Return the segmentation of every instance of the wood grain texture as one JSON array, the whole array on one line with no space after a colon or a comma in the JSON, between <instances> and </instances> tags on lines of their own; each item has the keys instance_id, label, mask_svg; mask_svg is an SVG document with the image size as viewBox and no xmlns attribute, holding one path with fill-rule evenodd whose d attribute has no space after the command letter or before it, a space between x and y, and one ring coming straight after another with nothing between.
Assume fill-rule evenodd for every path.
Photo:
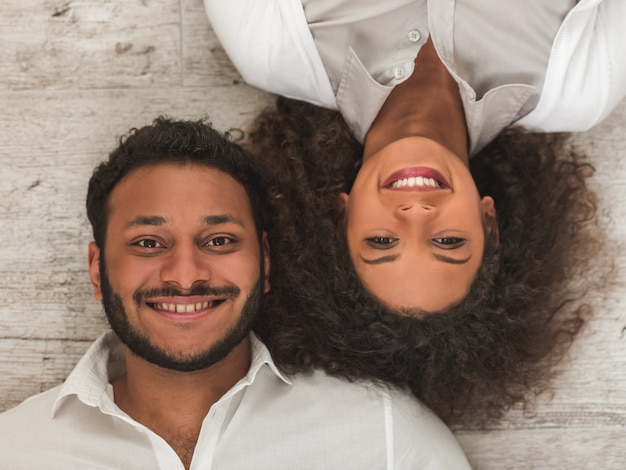
<instances>
[{"instance_id":1,"label":"wood grain texture","mask_svg":"<svg viewBox=\"0 0 626 470\"><path fill-rule=\"evenodd\" d=\"M626 458L625 436L623 428L617 427L587 428L555 428L547 430L533 430L519 429L469 434L462 432L456 434L467 455L471 465L476 470L544 470L548 469L617 470L623 469Z\"/></svg>"},{"instance_id":2,"label":"wood grain texture","mask_svg":"<svg viewBox=\"0 0 626 470\"><path fill-rule=\"evenodd\" d=\"M216 39L205 17L201 0L25 0L0 3L0 104L0 241L0 411L9 408L29 396L62 382L92 340L106 328L100 306L92 299L86 266L86 247L91 235L84 208L86 184L93 167L115 146L115 138L133 126L145 125L160 113L183 119L209 115L215 126L223 130L244 125L263 107L272 102L273 97L244 85ZM591 292L588 299L596 306L595 316L575 343L550 395L543 395L530 410L512 410L503 422L489 430L454 429L476 469L626 469L626 201L626 103L622 103L615 113L593 130L574 136L573 141L588 154L597 171L591 182L600 196L600 226L607 236L607 257L599 265L614 266L608 288ZM575 280L583 285L594 279L591 271L587 278Z\"/></svg>"}]
</instances>

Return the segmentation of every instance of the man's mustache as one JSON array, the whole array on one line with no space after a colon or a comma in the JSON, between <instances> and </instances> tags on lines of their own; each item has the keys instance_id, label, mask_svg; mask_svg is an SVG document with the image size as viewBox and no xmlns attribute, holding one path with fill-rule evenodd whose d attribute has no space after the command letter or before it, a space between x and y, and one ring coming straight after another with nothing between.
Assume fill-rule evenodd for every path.
<instances>
[{"instance_id":1,"label":"man's mustache","mask_svg":"<svg viewBox=\"0 0 626 470\"><path fill-rule=\"evenodd\" d=\"M137 290L133 295L133 299L138 306L144 303L147 299L157 297L176 297L199 296L208 296L223 297L229 300L235 299L240 293L240 289L236 286L232 285L216 287L208 286L210 285L199 284L188 290L182 290L171 286L163 287L157 287Z\"/></svg>"}]
</instances>

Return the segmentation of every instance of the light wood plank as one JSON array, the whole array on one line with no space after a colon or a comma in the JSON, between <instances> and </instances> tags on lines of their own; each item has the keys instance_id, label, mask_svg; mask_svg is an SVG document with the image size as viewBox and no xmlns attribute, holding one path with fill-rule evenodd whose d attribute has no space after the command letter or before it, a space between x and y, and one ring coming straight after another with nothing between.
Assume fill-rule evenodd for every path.
<instances>
[{"instance_id":1,"label":"light wood plank","mask_svg":"<svg viewBox=\"0 0 626 470\"><path fill-rule=\"evenodd\" d=\"M11 360L0 360L0 373L3 378L2 392L3 406L10 407L16 405L25 398L49 389L63 382L76 363L84 353L92 342L91 338L81 341L74 335L68 338L57 340L46 340L33 338L8 340L4 338L0 343L0 357Z\"/></svg>"},{"instance_id":2,"label":"light wood plank","mask_svg":"<svg viewBox=\"0 0 626 470\"><path fill-rule=\"evenodd\" d=\"M205 85L216 84L227 85L238 84L242 82L241 76L236 70L220 45L207 19L202 0L182 0L182 26L183 48L182 52L184 85Z\"/></svg>"},{"instance_id":3,"label":"light wood plank","mask_svg":"<svg viewBox=\"0 0 626 470\"><path fill-rule=\"evenodd\" d=\"M548 470L557 469L580 470L598 469L605 470L622 470L626 461L626 429L621 427L599 429L595 428L581 429L573 429L559 428L547 430L526 430L492 431L484 433L456 433L458 438L474 470Z\"/></svg>"}]
</instances>

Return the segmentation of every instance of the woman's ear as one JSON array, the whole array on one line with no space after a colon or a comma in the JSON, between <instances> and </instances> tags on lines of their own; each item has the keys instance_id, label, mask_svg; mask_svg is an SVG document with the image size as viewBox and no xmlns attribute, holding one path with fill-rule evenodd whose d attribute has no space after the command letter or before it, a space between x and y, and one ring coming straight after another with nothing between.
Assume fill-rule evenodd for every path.
<instances>
[{"instance_id":1,"label":"woman's ear","mask_svg":"<svg viewBox=\"0 0 626 470\"><path fill-rule=\"evenodd\" d=\"M483 213L485 230L492 236L496 247L498 247L500 242L499 237L499 230L497 220L495 205L493 198L489 196L486 196L481 199L481 203L483 208Z\"/></svg>"},{"instance_id":2,"label":"woman's ear","mask_svg":"<svg viewBox=\"0 0 626 470\"><path fill-rule=\"evenodd\" d=\"M100 267L100 250L94 242L90 242L88 249L88 262L90 279L94 290L94 298L97 300L102 300L101 286Z\"/></svg>"},{"instance_id":3,"label":"woman's ear","mask_svg":"<svg viewBox=\"0 0 626 470\"><path fill-rule=\"evenodd\" d=\"M338 205L340 212L341 213L345 216L349 199L349 195L345 192L341 192L338 196Z\"/></svg>"}]
</instances>

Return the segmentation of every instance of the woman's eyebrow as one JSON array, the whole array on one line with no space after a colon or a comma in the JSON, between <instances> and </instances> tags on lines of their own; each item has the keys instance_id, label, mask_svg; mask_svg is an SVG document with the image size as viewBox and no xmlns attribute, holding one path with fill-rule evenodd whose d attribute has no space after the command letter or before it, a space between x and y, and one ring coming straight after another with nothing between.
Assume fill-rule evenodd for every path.
<instances>
[{"instance_id":1,"label":"woman's eyebrow","mask_svg":"<svg viewBox=\"0 0 626 470\"><path fill-rule=\"evenodd\" d=\"M376 265L395 261L399 257L398 253L393 255L387 255L379 258L373 259L366 259L362 257L361 258L363 262L369 265ZM434 257L439 261L447 263L452 264L458 265L465 264L471 259L471 255L464 259L457 259L442 255L438 254L434 254Z\"/></svg>"},{"instance_id":2,"label":"woman's eyebrow","mask_svg":"<svg viewBox=\"0 0 626 470\"><path fill-rule=\"evenodd\" d=\"M472 255L464 259L457 259L442 255L438 254L434 254L434 257L439 261L451 264L455 264L458 265L467 263L470 259L471 259Z\"/></svg>"},{"instance_id":3,"label":"woman's eyebrow","mask_svg":"<svg viewBox=\"0 0 626 470\"><path fill-rule=\"evenodd\" d=\"M384 263L391 262L395 261L399 256L398 254L393 254L395 255L389 255L383 256L379 258L373 259L366 259L361 256L362 261L367 264L372 265L376 265Z\"/></svg>"}]
</instances>

